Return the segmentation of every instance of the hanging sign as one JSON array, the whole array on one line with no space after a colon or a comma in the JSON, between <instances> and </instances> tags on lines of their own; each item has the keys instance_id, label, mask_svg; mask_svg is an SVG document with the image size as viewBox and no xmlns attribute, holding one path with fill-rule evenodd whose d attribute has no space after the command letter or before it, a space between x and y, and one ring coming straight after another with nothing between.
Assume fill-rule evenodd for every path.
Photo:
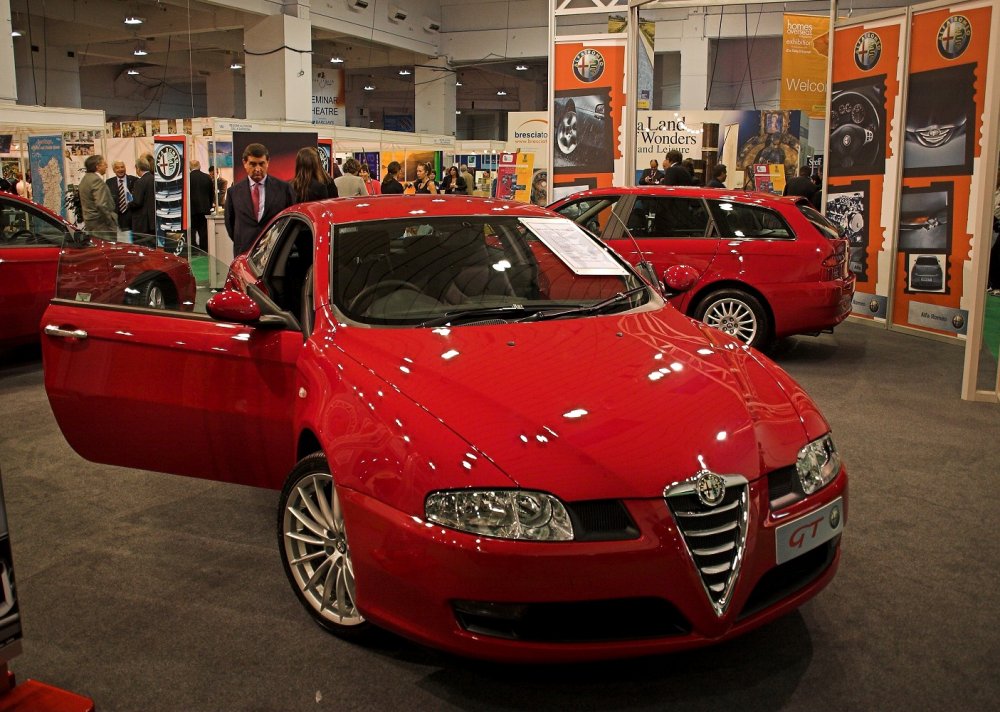
<instances>
[{"instance_id":1,"label":"hanging sign","mask_svg":"<svg viewBox=\"0 0 1000 712\"><path fill-rule=\"evenodd\" d=\"M823 118L825 114L830 22L828 16L783 14L783 22L781 88L781 109L803 109L810 117Z\"/></svg>"},{"instance_id":2,"label":"hanging sign","mask_svg":"<svg viewBox=\"0 0 1000 712\"><path fill-rule=\"evenodd\" d=\"M312 100L312 123L319 125L329 125L346 126L346 118L344 79L344 70L334 68L323 68L314 70L313 75Z\"/></svg>"}]
</instances>

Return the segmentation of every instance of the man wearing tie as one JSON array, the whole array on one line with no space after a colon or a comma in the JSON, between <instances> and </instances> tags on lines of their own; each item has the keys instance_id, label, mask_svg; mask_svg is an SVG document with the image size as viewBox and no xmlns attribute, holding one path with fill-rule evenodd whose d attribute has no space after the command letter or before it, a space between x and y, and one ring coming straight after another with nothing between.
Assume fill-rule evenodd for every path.
<instances>
[{"instance_id":1,"label":"man wearing tie","mask_svg":"<svg viewBox=\"0 0 1000 712\"><path fill-rule=\"evenodd\" d=\"M245 148L242 155L243 164L248 179L239 181L229 188L225 204L225 225L233 242L234 258L246 253L262 228L275 216L294 202L289 184L279 179L267 175L269 151L263 144L253 143Z\"/></svg>"},{"instance_id":2,"label":"man wearing tie","mask_svg":"<svg viewBox=\"0 0 1000 712\"><path fill-rule=\"evenodd\" d=\"M134 187L137 177L133 175L127 175L125 163L121 161L114 161L112 165L114 177L107 179L106 182L116 205L119 230L128 231L132 226L132 215L128 205L132 198Z\"/></svg>"}]
</instances>

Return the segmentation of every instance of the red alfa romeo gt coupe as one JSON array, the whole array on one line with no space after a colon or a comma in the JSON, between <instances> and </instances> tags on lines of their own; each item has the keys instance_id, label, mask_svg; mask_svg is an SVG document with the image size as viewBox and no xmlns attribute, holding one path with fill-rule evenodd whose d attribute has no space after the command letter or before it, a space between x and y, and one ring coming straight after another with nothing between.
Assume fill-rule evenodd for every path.
<instances>
[{"instance_id":1,"label":"red alfa romeo gt coupe","mask_svg":"<svg viewBox=\"0 0 1000 712\"><path fill-rule=\"evenodd\" d=\"M73 449L93 461L278 489L277 543L292 590L316 623L342 636L363 636L374 625L458 654L507 661L585 660L671 651L726 640L791 611L826 587L836 573L847 512L848 478L823 415L789 376L760 353L670 307L623 259L572 221L540 207L462 196L377 196L296 205L280 214L230 270L227 287L194 314L56 299L45 313L44 377L53 412Z\"/></svg>"},{"instance_id":2,"label":"red alfa romeo gt coupe","mask_svg":"<svg viewBox=\"0 0 1000 712\"><path fill-rule=\"evenodd\" d=\"M196 296L196 284L188 262L183 257L137 244L120 243L79 230L48 209L14 195L0 193L0 348L38 341L39 323L49 301L56 294L57 266L60 271L58 297L65 300L191 310Z\"/></svg>"},{"instance_id":3,"label":"red alfa romeo gt coupe","mask_svg":"<svg viewBox=\"0 0 1000 712\"><path fill-rule=\"evenodd\" d=\"M676 284L669 301L682 312L722 330L755 347L765 348L774 338L832 330L850 314L856 279L849 269L849 241L804 198L782 198L760 193L747 193L701 188L647 186L588 190L562 199L548 207L589 228L632 262L647 261L663 276L669 268L684 268L690 275L680 290Z\"/></svg>"}]
</instances>

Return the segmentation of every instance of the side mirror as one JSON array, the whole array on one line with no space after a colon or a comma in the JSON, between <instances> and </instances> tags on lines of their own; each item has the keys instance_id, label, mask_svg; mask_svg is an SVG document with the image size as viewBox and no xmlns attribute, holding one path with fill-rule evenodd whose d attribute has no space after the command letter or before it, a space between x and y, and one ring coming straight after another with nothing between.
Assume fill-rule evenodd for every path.
<instances>
[{"instance_id":1,"label":"side mirror","mask_svg":"<svg viewBox=\"0 0 1000 712\"><path fill-rule=\"evenodd\" d=\"M594 114L599 117L605 117L606 113L606 104L600 103L595 106L594 110Z\"/></svg>"},{"instance_id":2,"label":"side mirror","mask_svg":"<svg viewBox=\"0 0 1000 712\"><path fill-rule=\"evenodd\" d=\"M261 313L259 305L250 297L243 292L227 290L216 294L210 298L206 304L206 311L213 319L244 324L252 324L260 321Z\"/></svg>"},{"instance_id":3,"label":"side mirror","mask_svg":"<svg viewBox=\"0 0 1000 712\"><path fill-rule=\"evenodd\" d=\"M686 265L673 265L665 270L664 275L664 282L669 290L674 293L682 293L692 288L699 278L699 274L693 267Z\"/></svg>"}]
</instances>

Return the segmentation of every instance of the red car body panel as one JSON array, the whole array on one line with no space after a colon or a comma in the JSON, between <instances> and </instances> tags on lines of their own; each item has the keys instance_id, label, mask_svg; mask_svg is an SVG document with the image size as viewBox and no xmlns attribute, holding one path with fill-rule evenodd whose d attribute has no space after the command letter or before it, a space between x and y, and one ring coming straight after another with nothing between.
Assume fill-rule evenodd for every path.
<instances>
[{"instance_id":1,"label":"red car body panel","mask_svg":"<svg viewBox=\"0 0 1000 712\"><path fill-rule=\"evenodd\" d=\"M737 287L762 297L771 317L773 336L780 337L832 329L850 314L856 278L848 271L848 244L846 239L831 240L825 237L806 219L797 206L808 202L801 198L786 198L754 193L739 193L703 188L652 187L600 188L581 192L554 202L550 208L558 212L576 201L607 197L669 197L720 200L768 208L778 213L795 234L795 239L730 238L722 237L637 237L634 242L626 235L617 219L605 220L601 226L602 238L631 263L639 263L636 243L644 259L650 262L660 277L671 265L690 265L700 276L699 281L689 290L671 297L670 301L684 313L692 315L702 297L720 288ZM822 265L827 258L836 265L827 268Z\"/></svg>"},{"instance_id":2,"label":"red car body panel","mask_svg":"<svg viewBox=\"0 0 1000 712\"><path fill-rule=\"evenodd\" d=\"M584 660L678 650L725 640L793 610L828 584L839 563L839 536L814 576L775 602L741 615L763 577L775 568L775 527L843 498L846 518L847 473L842 469L829 485L775 513L770 508L767 473L794 465L799 448L830 430L821 413L790 377L758 353L656 301L627 313L564 320L432 328L377 328L347 321L329 302L330 223L409 216L417 209L444 215L484 215L502 205L506 215L549 215L548 211L485 199L386 197L295 206L315 227L315 327L307 337L297 330L211 321L209 317L53 301L44 321L87 332L87 339L44 339L45 382L55 416L73 448L90 460L278 488L298 458L322 448L338 487L350 536L359 610L372 621L418 641L465 655L512 661ZM569 502L618 498L639 528L635 538L612 541L527 542L472 535L426 521L423 504L431 491L472 488L539 488ZM637 597L665 598L691 623L686 634L594 642L531 643L472 632L459 624L452 604L457 600L521 603L589 602ZM664 498L664 489L703 468L743 475L749 482L748 526L743 567L729 607L721 616L713 609ZM229 276L233 289L260 279L245 257L236 261ZM554 264L542 272L559 276Z\"/></svg>"},{"instance_id":3,"label":"red car body panel","mask_svg":"<svg viewBox=\"0 0 1000 712\"><path fill-rule=\"evenodd\" d=\"M127 243L119 243L92 237L83 244L83 233L47 208L14 195L0 194L2 208L22 210L64 232L67 237L62 244L9 244L0 239L0 346L10 346L37 341L39 334L39 323L47 305L53 297L99 303L123 304L127 297L126 289L144 279L162 275L169 283L179 308L190 310L195 298L196 284L187 262L175 255Z\"/></svg>"}]
</instances>

